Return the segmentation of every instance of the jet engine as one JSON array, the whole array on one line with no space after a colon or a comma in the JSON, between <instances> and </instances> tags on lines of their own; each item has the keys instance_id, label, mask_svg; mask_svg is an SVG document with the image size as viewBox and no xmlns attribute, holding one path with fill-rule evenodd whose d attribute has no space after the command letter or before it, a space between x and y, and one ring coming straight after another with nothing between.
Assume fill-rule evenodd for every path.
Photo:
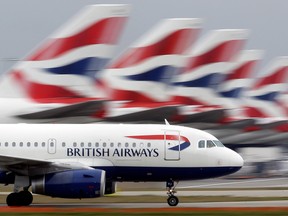
<instances>
[{"instance_id":1,"label":"jet engine","mask_svg":"<svg viewBox=\"0 0 288 216\"><path fill-rule=\"evenodd\" d=\"M112 181L106 181L105 186L105 193L106 195L116 193L116 190L117 186L116 182Z\"/></svg>"},{"instance_id":2,"label":"jet engine","mask_svg":"<svg viewBox=\"0 0 288 216\"><path fill-rule=\"evenodd\" d=\"M53 173L42 175L32 179L32 192L36 194L40 194L49 196L53 197L66 198L93 198L103 196L105 191L105 176L106 174L104 170L95 169L93 170L72 170L61 172Z\"/></svg>"}]
</instances>

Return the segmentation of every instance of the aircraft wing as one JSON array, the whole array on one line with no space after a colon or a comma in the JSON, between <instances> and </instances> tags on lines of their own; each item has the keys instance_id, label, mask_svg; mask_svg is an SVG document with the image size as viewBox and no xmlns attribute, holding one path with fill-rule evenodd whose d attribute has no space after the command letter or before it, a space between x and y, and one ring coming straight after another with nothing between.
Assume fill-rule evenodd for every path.
<instances>
[{"instance_id":1,"label":"aircraft wing","mask_svg":"<svg viewBox=\"0 0 288 216\"><path fill-rule=\"evenodd\" d=\"M92 169L92 168L86 165L76 162L71 161L73 160L47 160L35 159L26 157L22 157L3 155L0 154L0 167L4 170L12 171L13 172L20 175L28 175L30 176L41 175L49 173L64 171L74 169Z\"/></svg>"},{"instance_id":2,"label":"aircraft wing","mask_svg":"<svg viewBox=\"0 0 288 216\"><path fill-rule=\"evenodd\" d=\"M24 119L40 119L61 118L65 117L86 116L90 116L100 109L105 101L103 100L91 100L93 101L88 101L72 104L61 106L54 108L48 108L44 110L38 110L33 112L29 111L29 112L16 115L18 117Z\"/></svg>"}]
</instances>

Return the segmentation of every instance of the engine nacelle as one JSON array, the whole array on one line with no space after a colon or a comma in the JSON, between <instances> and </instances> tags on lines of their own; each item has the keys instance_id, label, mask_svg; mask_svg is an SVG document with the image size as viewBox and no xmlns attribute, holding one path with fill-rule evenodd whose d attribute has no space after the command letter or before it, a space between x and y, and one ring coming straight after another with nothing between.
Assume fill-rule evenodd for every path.
<instances>
[{"instance_id":1,"label":"engine nacelle","mask_svg":"<svg viewBox=\"0 0 288 216\"><path fill-rule=\"evenodd\" d=\"M14 184L15 179L15 175L13 173L6 171L0 171L0 183L3 184Z\"/></svg>"},{"instance_id":2,"label":"engine nacelle","mask_svg":"<svg viewBox=\"0 0 288 216\"><path fill-rule=\"evenodd\" d=\"M117 186L116 182L112 181L106 181L105 186L105 194L111 194L116 193Z\"/></svg>"},{"instance_id":3,"label":"engine nacelle","mask_svg":"<svg viewBox=\"0 0 288 216\"><path fill-rule=\"evenodd\" d=\"M32 192L36 194L48 195L49 196L63 198L93 198L103 196L105 191L105 170L100 170L95 169L93 170L72 170L61 172L48 174L37 177L32 179Z\"/></svg>"}]
</instances>

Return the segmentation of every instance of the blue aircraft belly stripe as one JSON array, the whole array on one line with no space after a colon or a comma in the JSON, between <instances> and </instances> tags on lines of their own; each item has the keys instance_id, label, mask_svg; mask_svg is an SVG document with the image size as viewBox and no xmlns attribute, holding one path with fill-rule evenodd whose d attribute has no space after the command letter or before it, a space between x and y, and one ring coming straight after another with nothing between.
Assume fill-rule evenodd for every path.
<instances>
[{"instance_id":1,"label":"blue aircraft belly stripe","mask_svg":"<svg viewBox=\"0 0 288 216\"><path fill-rule=\"evenodd\" d=\"M200 179L213 178L222 176L230 174L238 171L242 167L134 167L120 166L118 167L93 167L96 169L102 169L106 171L106 175L107 179L111 180L120 181L165 181L170 178L173 178L179 180L193 180Z\"/></svg>"},{"instance_id":2,"label":"blue aircraft belly stripe","mask_svg":"<svg viewBox=\"0 0 288 216\"><path fill-rule=\"evenodd\" d=\"M94 77L96 72L103 69L107 63L109 59L100 58L94 57L89 57L63 66L52 68L46 68L45 70L50 73L62 75L65 74L69 74L78 75L89 76Z\"/></svg>"}]
</instances>

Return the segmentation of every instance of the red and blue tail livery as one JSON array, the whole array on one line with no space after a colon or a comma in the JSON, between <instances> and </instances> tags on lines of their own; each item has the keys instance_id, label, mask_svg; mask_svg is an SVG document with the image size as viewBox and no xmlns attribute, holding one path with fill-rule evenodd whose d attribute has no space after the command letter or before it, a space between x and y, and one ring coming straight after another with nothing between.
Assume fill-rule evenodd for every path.
<instances>
[{"instance_id":1,"label":"red and blue tail livery","mask_svg":"<svg viewBox=\"0 0 288 216\"><path fill-rule=\"evenodd\" d=\"M104 91L100 87L95 84L98 74L105 66L112 56L114 48L117 43L127 19L129 9L129 5L92 5L85 8L65 25L58 30L42 43L39 47L13 68L10 74L13 82L13 86L18 85L27 97L39 103L70 103L69 99L78 97L79 101L102 99L106 97Z\"/></svg>"},{"instance_id":2,"label":"red and blue tail livery","mask_svg":"<svg viewBox=\"0 0 288 216\"><path fill-rule=\"evenodd\" d=\"M247 30L241 29L223 29L212 31L205 37L197 43L195 47L192 47L186 60L186 66L184 70L175 76L172 83L173 85L173 89L172 93L174 101L186 105L213 105L211 98L215 97L214 91L224 79L227 73L232 66L232 62L236 59L240 51L244 45L248 35Z\"/></svg>"},{"instance_id":3,"label":"red and blue tail livery","mask_svg":"<svg viewBox=\"0 0 288 216\"><path fill-rule=\"evenodd\" d=\"M133 120L145 120L154 118L156 109L161 110L162 114L170 112L170 106L168 111L164 111L167 107L171 105L170 100L170 96L167 90L170 86L172 77L180 71L185 65L184 56L188 48L192 46L197 38L201 28L201 19L195 18L176 18L172 19L165 19L160 22L153 28L136 42L129 47L121 56L113 61L104 72L104 81L109 93L109 97L113 102L108 105L107 111L105 117L110 119L125 121L130 120L129 116L133 116ZM138 117L135 115L138 113Z\"/></svg>"}]
</instances>

